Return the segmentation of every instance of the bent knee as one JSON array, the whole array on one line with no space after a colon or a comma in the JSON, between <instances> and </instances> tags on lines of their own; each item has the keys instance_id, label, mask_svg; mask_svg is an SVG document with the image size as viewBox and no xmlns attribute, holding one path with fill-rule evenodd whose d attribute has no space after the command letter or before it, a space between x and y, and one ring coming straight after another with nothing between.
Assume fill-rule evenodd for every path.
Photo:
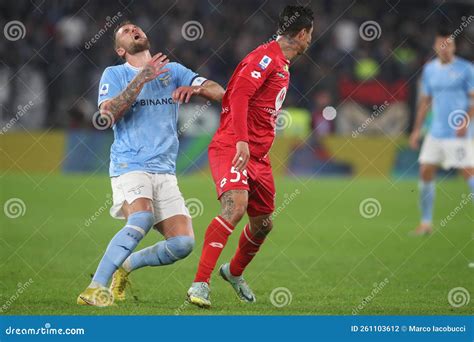
<instances>
[{"instance_id":1,"label":"bent knee","mask_svg":"<svg viewBox=\"0 0 474 342\"><path fill-rule=\"evenodd\" d=\"M240 203L242 204L237 204L235 205L231 215L231 221L235 222L239 222L243 217L246 213L247 209L247 203Z\"/></svg>"},{"instance_id":2,"label":"bent knee","mask_svg":"<svg viewBox=\"0 0 474 342\"><path fill-rule=\"evenodd\" d=\"M183 259L189 255L192 251L194 247L195 242L194 237L190 236L178 236L167 239L167 248L172 255L175 261Z\"/></svg>"},{"instance_id":3,"label":"bent knee","mask_svg":"<svg viewBox=\"0 0 474 342\"><path fill-rule=\"evenodd\" d=\"M254 228L255 227L251 227L251 229L255 235L256 236L260 238L264 238L270 233L273 228L273 223L270 218L269 220L264 220L261 224Z\"/></svg>"},{"instance_id":4,"label":"bent knee","mask_svg":"<svg viewBox=\"0 0 474 342\"><path fill-rule=\"evenodd\" d=\"M268 234L273 228L273 222L269 219L270 220L265 220L262 225L261 224L260 230L266 234Z\"/></svg>"},{"instance_id":5,"label":"bent knee","mask_svg":"<svg viewBox=\"0 0 474 342\"><path fill-rule=\"evenodd\" d=\"M126 226L128 226L138 230L142 233L143 236L150 230L153 225L154 217L153 213L150 211L140 211L132 213L128 217Z\"/></svg>"},{"instance_id":6,"label":"bent knee","mask_svg":"<svg viewBox=\"0 0 474 342\"><path fill-rule=\"evenodd\" d=\"M420 178L424 181L429 182L427 181L432 181L435 177L436 172L436 168L431 167L433 166L428 166L422 165L420 168Z\"/></svg>"},{"instance_id":7,"label":"bent knee","mask_svg":"<svg viewBox=\"0 0 474 342\"><path fill-rule=\"evenodd\" d=\"M240 202L235 202L230 205L229 205L224 204L223 208L222 206L221 216L234 225L238 224L244 216L246 214L247 208L247 201L238 201Z\"/></svg>"}]
</instances>

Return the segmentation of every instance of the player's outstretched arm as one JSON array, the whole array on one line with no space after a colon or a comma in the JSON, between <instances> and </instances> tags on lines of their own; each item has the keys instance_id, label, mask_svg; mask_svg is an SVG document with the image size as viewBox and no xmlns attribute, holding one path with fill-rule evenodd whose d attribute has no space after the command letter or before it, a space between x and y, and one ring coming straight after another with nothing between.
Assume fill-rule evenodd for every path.
<instances>
[{"instance_id":1,"label":"player's outstretched arm","mask_svg":"<svg viewBox=\"0 0 474 342\"><path fill-rule=\"evenodd\" d=\"M215 82L211 80L206 80L202 85L198 86L183 86L178 88L173 92L172 97L174 102L181 103L188 103L192 96L200 96L212 101L221 101L224 95L225 91L222 86Z\"/></svg>"},{"instance_id":2,"label":"player's outstretched arm","mask_svg":"<svg viewBox=\"0 0 474 342\"><path fill-rule=\"evenodd\" d=\"M419 141L421 129L427 114L431 106L431 96L422 95L418 106L416 118L413 130L410 136L409 142L412 149L419 149Z\"/></svg>"},{"instance_id":3,"label":"player's outstretched arm","mask_svg":"<svg viewBox=\"0 0 474 342\"><path fill-rule=\"evenodd\" d=\"M110 118L111 115L116 123L126 112L134 102L142 89L145 83L154 79L158 76L168 71L168 69L164 69L165 65L169 62L166 55L159 53L152 57L152 58L121 93L114 98L103 102L100 107L100 111L101 115Z\"/></svg>"},{"instance_id":4,"label":"player's outstretched arm","mask_svg":"<svg viewBox=\"0 0 474 342\"><path fill-rule=\"evenodd\" d=\"M225 93L225 89L219 84L216 82L211 80L207 80L202 86L202 91L201 89L200 96L201 96L208 99L212 101L221 101Z\"/></svg>"}]
</instances>

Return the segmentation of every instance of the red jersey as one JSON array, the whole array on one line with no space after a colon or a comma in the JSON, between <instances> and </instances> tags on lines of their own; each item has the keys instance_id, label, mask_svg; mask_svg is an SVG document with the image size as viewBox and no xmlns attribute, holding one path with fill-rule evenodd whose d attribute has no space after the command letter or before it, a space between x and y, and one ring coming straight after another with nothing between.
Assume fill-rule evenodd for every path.
<instances>
[{"instance_id":1,"label":"red jersey","mask_svg":"<svg viewBox=\"0 0 474 342\"><path fill-rule=\"evenodd\" d=\"M211 144L235 146L236 141L245 141L249 143L251 157L259 159L267 155L273 143L275 136L275 122L286 95L289 83L289 62L284 55L278 43L274 40L273 42L261 45L247 55L236 68L231 78L222 101L222 109L219 127L214 136Z\"/></svg>"}]
</instances>

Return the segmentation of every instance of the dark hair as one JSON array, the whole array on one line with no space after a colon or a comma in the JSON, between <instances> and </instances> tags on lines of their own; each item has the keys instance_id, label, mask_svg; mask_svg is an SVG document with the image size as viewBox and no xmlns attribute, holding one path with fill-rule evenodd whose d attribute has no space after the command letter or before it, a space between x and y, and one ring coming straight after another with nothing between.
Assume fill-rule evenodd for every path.
<instances>
[{"instance_id":1,"label":"dark hair","mask_svg":"<svg viewBox=\"0 0 474 342\"><path fill-rule=\"evenodd\" d=\"M129 20L125 20L121 22L115 27L113 34L114 47L117 48L117 44L116 35L119 29L124 26L127 25L134 24Z\"/></svg>"},{"instance_id":2,"label":"dark hair","mask_svg":"<svg viewBox=\"0 0 474 342\"><path fill-rule=\"evenodd\" d=\"M279 15L278 26L278 35L288 35L291 37L295 36L298 33L303 29L309 30L313 25L314 15L312 9L308 7L304 6L292 5L288 5L281 11Z\"/></svg>"},{"instance_id":3,"label":"dark hair","mask_svg":"<svg viewBox=\"0 0 474 342\"><path fill-rule=\"evenodd\" d=\"M436 36L441 37L447 37L452 35L453 31L448 24L444 23L439 24L436 31Z\"/></svg>"}]
</instances>

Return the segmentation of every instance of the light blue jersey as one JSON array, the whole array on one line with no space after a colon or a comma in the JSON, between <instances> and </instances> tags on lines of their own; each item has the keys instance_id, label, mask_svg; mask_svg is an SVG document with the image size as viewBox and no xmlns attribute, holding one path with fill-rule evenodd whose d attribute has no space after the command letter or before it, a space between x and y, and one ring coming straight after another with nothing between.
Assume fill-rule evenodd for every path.
<instances>
[{"instance_id":1,"label":"light blue jersey","mask_svg":"<svg viewBox=\"0 0 474 342\"><path fill-rule=\"evenodd\" d=\"M455 138L457 134L455 130L456 126L453 122L459 113L468 112L470 105L470 93L474 92L474 68L472 63L456 56L450 64L441 64L440 59L435 59L425 65L422 77L422 92L426 95L432 97L432 105L433 117L430 129L430 134L436 138ZM473 137L473 129L468 129L468 137Z\"/></svg>"},{"instance_id":2,"label":"light blue jersey","mask_svg":"<svg viewBox=\"0 0 474 342\"><path fill-rule=\"evenodd\" d=\"M113 125L114 141L111 147L110 164L110 176L117 176L132 171L143 171L153 173L175 174L176 168L176 161L179 145L177 133L177 122L179 105L172 100L172 93L177 87L201 84L206 80L197 74L178 63L168 63L166 67L169 71L146 83L132 106L120 120ZM124 90L140 70L127 63L106 68L100 80L99 90L98 105L107 100L114 98Z\"/></svg>"}]
</instances>

